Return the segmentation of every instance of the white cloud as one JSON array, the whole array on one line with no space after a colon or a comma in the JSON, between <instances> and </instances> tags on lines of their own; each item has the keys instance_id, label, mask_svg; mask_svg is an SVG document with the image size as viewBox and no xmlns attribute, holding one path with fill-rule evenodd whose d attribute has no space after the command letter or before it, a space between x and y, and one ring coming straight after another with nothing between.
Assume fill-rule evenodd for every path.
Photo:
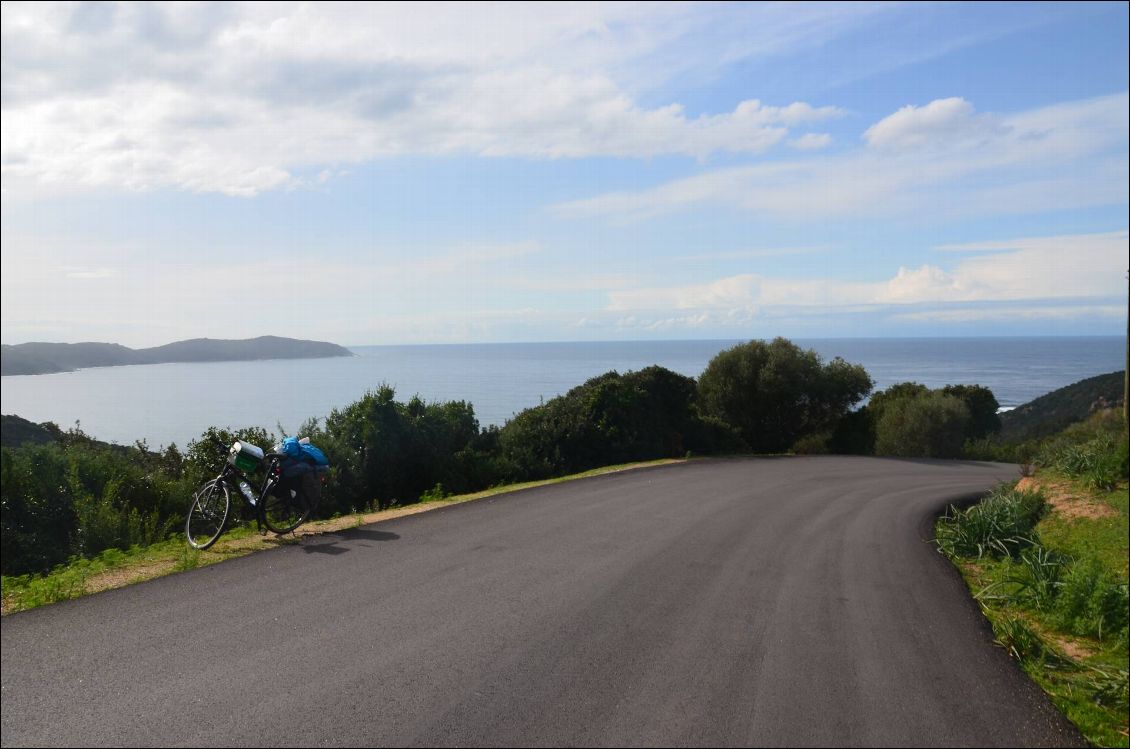
<instances>
[{"instance_id":1,"label":"white cloud","mask_svg":"<svg viewBox=\"0 0 1130 749\"><path fill-rule=\"evenodd\" d=\"M827 147L832 141L832 135L825 133L808 133L804 135L789 141L789 145L796 149L805 151L812 150L818 150Z\"/></svg>"},{"instance_id":2,"label":"white cloud","mask_svg":"<svg viewBox=\"0 0 1130 749\"><path fill-rule=\"evenodd\" d=\"M867 129L863 135L869 146L884 149L905 149L928 148L940 144L951 147L958 141L981 137L992 137L996 126L991 118L975 116L973 106L962 98L951 98L935 100L922 107L906 106Z\"/></svg>"},{"instance_id":3,"label":"white cloud","mask_svg":"<svg viewBox=\"0 0 1130 749\"><path fill-rule=\"evenodd\" d=\"M757 53L736 29L765 25L755 36L772 49L766 29L778 29L789 41L823 37L867 12L815 9L794 19L777 9L700 8L677 5L471 5L303 4L9 5L3 5L3 111L2 166L6 195L97 188L145 190L168 186L243 196L327 180L336 166L400 154L461 154L542 158L633 157L679 154L702 158L716 152L758 154L786 140L790 129L839 116L840 109L797 102L772 107L752 98L720 113L689 115L678 102L647 106L618 80L683 38L740 18L725 35L730 60Z\"/></svg>"},{"instance_id":4,"label":"white cloud","mask_svg":"<svg viewBox=\"0 0 1130 749\"><path fill-rule=\"evenodd\" d=\"M655 315L675 311L686 319L704 313L755 315L774 309L863 310L933 303L994 303L1030 300L1107 300L1126 296L1124 275L1130 243L1127 231L1100 234L1026 238L987 243L1001 247L1000 251L963 258L949 269L927 264L916 268L900 267L890 279L871 282L848 282L829 279L796 279L772 278L757 274L740 274L705 283L615 290L608 294L607 312ZM984 242L967 247L985 248Z\"/></svg>"},{"instance_id":5,"label":"white cloud","mask_svg":"<svg viewBox=\"0 0 1130 749\"><path fill-rule=\"evenodd\" d=\"M646 219L701 204L724 204L759 215L799 220L929 214L947 216L1022 213L1127 203L1130 178L1127 159L1129 97L1125 93L980 120L962 106L950 103L920 117L932 104L901 117L897 113L879 123L895 122L877 135L884 148L865 148L829 157L716 169L642 190L617 192L555 205L555 215L572 218L607 216L619 222Z\"/></svg>"}]
</instances>

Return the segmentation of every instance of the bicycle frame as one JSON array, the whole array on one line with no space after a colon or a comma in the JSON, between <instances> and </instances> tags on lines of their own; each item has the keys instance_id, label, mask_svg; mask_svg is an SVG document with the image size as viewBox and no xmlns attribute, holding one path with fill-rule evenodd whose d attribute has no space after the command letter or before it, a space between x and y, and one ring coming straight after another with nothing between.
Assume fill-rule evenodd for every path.
<instances>
[{"instance_id":1,"label":"bicycle frame","mask_svg":"<svg viewBox=\"0 0 1130 749\"><path fill-rule=\"evenodd\" d=\"M263 531L264 527L261 514L261 509L268 496L278 483L281 477L281 470L279 466L279 456L271 454L265 458L267 475L261 487L258 487L258 492L254 504L249 500L240 489L239 482L245 482L255 491L257 481L226 461L221 472L214 480L224 482L228 487L230 493L239 496L245 508L254 511L258 531Z\"/></svg>"}]
</instances>

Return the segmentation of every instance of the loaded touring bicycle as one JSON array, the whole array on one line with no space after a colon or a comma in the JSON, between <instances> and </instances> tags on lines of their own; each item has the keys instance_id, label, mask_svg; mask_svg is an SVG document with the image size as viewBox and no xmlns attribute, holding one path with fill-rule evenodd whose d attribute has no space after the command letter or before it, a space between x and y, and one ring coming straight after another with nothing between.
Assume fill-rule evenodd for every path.
<instances>
[{"instance_id":1,"label":"loaded touring bicycle","mask_svg":"<svg viewBox=\"0 0 1130 749\"><path fill-rule=\"evenodd\" d=\"M231 520L233 495L239 497L247 511L255 516L260 532L272 531L277 534L289 533L307 520L320 501L322 483L329 466L325 454L307 441L291 437L284 440L268 453L248 442L238 440L228 448L228 457L219 475L204 484L193 496L186 520L186 536L190 547L200 550L207 549L217 541ZM261 485L257 486L254 476L261 469L266 473Z\"/></svg>"}]
</instances>

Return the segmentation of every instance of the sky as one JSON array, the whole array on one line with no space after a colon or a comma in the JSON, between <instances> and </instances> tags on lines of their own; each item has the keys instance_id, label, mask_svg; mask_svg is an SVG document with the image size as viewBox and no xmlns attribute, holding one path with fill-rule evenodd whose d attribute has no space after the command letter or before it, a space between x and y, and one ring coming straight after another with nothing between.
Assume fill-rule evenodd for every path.
<instances>
[{"instance_id":1,"label":"sky","mask_svg":"<svg viewBox=\"0 0 1130 749\"><path fill-rule=\"evenodd\" d=\"M656 4L4 3L2 12L2 203L0 207L0 338L5 343L103 341L146 347L188 338L279 335L352 345L527 341L1125 334L1127 316L1130 28L1127 3L724 3Z\"/></svg>"}]
</instances>

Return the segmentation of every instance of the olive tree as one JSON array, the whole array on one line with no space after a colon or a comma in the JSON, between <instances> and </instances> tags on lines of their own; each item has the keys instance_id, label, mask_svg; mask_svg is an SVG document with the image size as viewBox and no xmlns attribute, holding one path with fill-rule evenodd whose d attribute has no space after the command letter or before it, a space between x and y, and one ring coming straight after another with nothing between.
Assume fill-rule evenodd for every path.
<instances>
[{"instance_id":1,"label":"olive tree","mask_svg":"<svg viewBox=\"0 0 1130 749\"><path fill-rule=\"evenodd\" d=\"M750 448L756 452L777 452L786 450L801 437L831 427L855 404L871 392L872 380L862 366L850 364L838 357L825 364L815 351L802 349L787 339L777 338L770 342L755 340L721 352L712 359L698 381L699 407L703 413L733 426Z\"/></svg>"}]
</instances>

